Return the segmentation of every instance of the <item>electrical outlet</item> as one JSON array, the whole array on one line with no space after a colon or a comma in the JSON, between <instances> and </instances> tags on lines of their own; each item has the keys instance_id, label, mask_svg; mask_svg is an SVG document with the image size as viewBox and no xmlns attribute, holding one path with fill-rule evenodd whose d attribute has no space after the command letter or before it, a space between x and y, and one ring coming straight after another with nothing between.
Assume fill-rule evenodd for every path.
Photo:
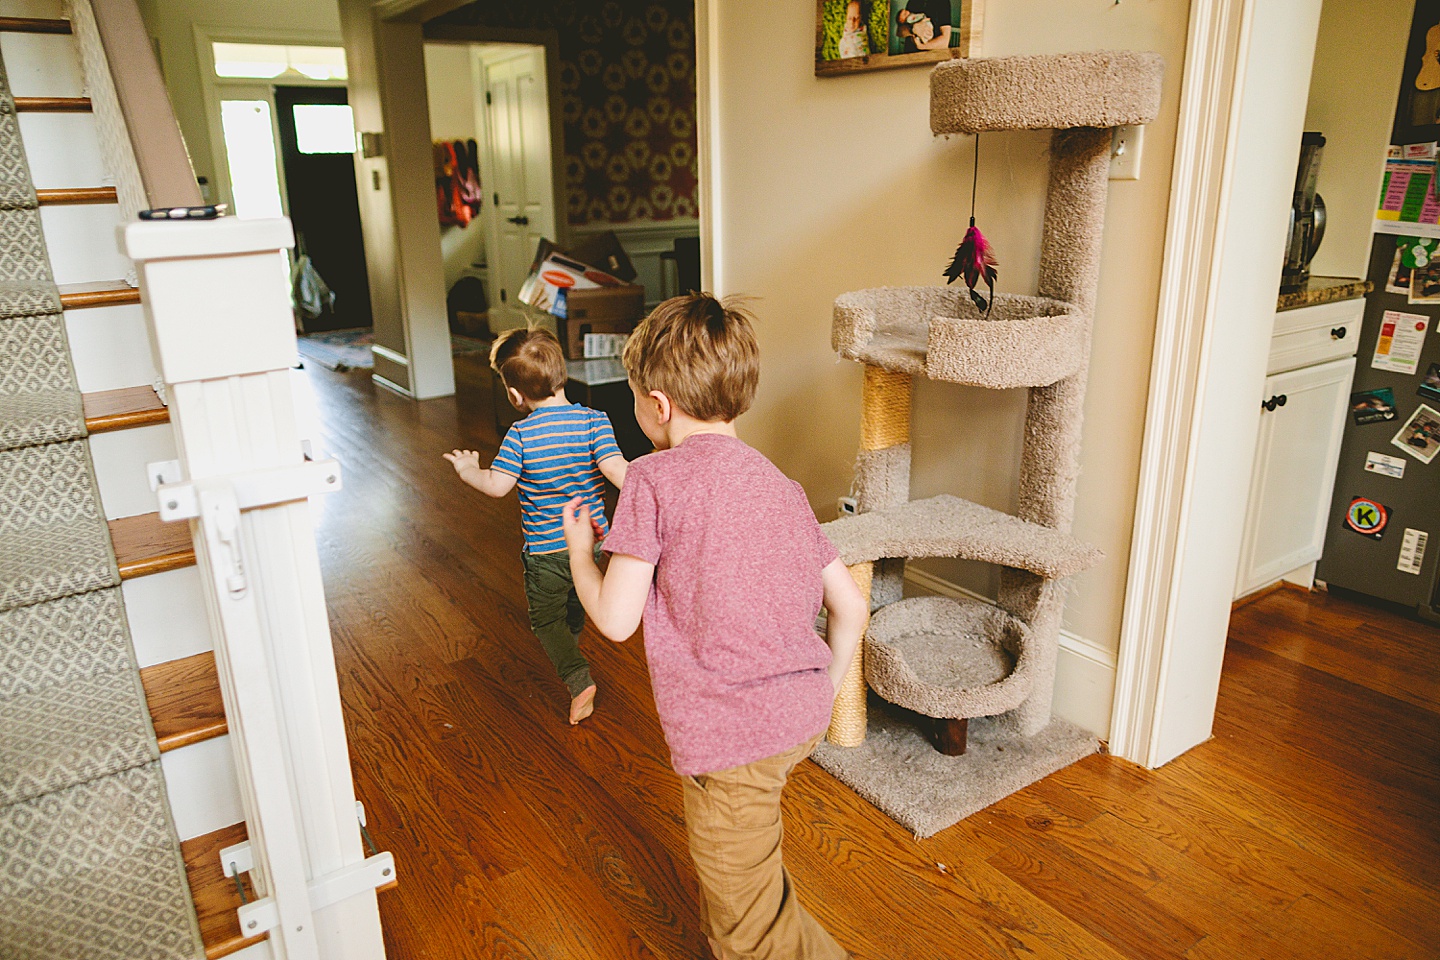
<instances>
[{"instance_id":1,"label":"electrical outlet","mask_svg":"<svg viewBox=\"0 0 1440 960\"><path fill-rule=\"evenodd\" d=\"M837 512L840 517L855 515L858 511L858 504L856 499L852 497L842 497L837 500Z\"/></svg>"},{"instance_id":2,"label":"electrical outlet","mask_svg":"<svg viewBox=\"0 0 1440 960\"><path fill-rule=\"evenodd\" d=\"M1141 163L1144 139L1144 125L1128 125L1114 128L1112 132L1112 143L1109 176L1109 180L1140 180Z\"/></svg>"}]
</instances>

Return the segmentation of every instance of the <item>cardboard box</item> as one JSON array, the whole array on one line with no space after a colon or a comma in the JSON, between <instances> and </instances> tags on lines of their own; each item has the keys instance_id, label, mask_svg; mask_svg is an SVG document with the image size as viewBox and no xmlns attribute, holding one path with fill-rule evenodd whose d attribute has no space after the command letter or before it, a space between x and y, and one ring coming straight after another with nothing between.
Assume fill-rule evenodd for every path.
<instances>
[{"instance_id":1,"label":"cardboard box","mask_svg":"<svg viewBox=\"0 0 1440 960\"><path fill-rule=\"evenodd\" d=\"M645 291L642 285L628 284L624 286L566 290L566 317L556 317L557 335L566 359L584 359L584 338L587 333L624 334L632 331L643 315Z\"/></svg>"}]
</instances>

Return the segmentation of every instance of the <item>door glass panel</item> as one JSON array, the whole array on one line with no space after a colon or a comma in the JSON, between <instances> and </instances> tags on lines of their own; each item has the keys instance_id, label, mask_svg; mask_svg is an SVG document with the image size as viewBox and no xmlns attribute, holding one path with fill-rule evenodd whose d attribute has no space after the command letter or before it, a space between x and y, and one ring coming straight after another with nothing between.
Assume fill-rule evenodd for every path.
<instances>
[{"instance_id":1,"label":"door glass panel","mask_svg":"<svg viewBox=\"0 0 1440 960\"><path fill-rule=\"evenodd\" d=\"M322 154L353 153L355 149L355 134L351 107L343 104L296 104L293 108L297 147L301 154Z\"/></svg>"},{"instance_id":2,"label":"door glass panel","mask_svg":"<svg viewBox=\"0 0 1440 960\"><path fill-rule=\"evenodd\" d=\"M276 160L276 150L269 102L262 100L226 100L221 103L222 126L230 176L235 215L242 218L269 218L283 216Z\"/></svg>"}]
</instances>

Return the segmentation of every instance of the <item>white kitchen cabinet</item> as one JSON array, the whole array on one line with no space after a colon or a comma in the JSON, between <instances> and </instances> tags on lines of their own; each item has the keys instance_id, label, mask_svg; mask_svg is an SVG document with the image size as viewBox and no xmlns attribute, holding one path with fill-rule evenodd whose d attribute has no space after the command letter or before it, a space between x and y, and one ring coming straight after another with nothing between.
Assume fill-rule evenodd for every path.
<instances>
[{"instance_id":1,"label":"white kitchen cabinet","mask_svg":"<svg viewBox=\"0 0 1440 960\"><path fill-rule=\"evenodd\" d=\"M1353 355L1267 376L1256 455L1235 594L1238 598L1280 579L1289 572L1317 560L1321 556L1350 391L1356 361Z\"/></svg>"}]
</instances>

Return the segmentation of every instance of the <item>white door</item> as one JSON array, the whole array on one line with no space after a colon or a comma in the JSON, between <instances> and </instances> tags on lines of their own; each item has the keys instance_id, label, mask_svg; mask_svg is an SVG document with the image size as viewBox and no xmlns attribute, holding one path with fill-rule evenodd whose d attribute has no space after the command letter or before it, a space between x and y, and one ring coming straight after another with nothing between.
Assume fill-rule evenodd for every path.
<instances>
[{"instance_id":1,"label":"white door","mask_svg":"<svg viewBox=\"0 0 1440 960\"><path fill-rule=\"evenodd\" d=\"M526 278L540 238L556 239L549 113L543 46L525 46L500 55L484 53L481 60L489 182L484 185L490 213L487 223L489 275L492 328L498 329L524 322L515 305L515 297Z\"/></svg>"},{"instance_id":2,"label":"white door","mask_svg":"<svg viewBox=\"0 0 1440 960\"><path fill-rule=\"evenodd\" d=\"M1355 362L1354 356L1267 377L1265 393L1235 596L1240 597L1273 582L1293 570L1321 558Z\"/></svg>"}]
</instances>

